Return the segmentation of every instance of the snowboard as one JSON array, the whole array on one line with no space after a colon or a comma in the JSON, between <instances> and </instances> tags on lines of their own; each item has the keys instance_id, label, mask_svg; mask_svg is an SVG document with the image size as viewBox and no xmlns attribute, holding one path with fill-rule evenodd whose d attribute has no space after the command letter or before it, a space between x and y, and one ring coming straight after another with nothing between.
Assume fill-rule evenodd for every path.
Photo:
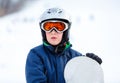
<instances>
[{"instance_id":1,"label":"snowboard","mask_svg":"<svg viewBox=\"0 0 120 83\"><path fill-rule=\"evenodd\" d=\"M76 57L68 61L68 62L65 67L64 72L64 76L66 83L104 83L104 76L102 68L100 64L96 61L88 57L84 56L78 56L80 57Z\"/></svg>"}]
</instances>

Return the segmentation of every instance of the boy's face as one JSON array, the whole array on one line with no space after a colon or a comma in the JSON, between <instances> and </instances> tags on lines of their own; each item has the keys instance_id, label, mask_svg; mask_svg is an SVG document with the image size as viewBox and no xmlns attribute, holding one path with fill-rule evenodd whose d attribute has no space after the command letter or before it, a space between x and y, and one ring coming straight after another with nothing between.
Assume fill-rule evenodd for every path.
<instances>
[{"instance_id":1,"label":"boy's face","mask_svg":"<svg viewBox=\"0 0 120 83\"><path fill-rule=\"evenodd\" d=\"M52 32L46 32L46 37L48 42L52 45L57 45L61 42L63 34L63 32L59 33L54 30L50 31Z\"/></svg>"}]
</instances>

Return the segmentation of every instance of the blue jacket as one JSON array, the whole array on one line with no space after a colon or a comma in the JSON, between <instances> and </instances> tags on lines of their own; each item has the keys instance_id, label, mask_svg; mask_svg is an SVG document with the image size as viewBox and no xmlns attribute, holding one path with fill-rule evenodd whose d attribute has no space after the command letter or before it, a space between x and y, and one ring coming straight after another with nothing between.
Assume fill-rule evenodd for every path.
<instances>
[{"instance_id":1,"label":"blue jacket","mask_svg":"<svg viewBox=\"0 0 120 83\"><path fill-rule=\"evenodd\" d=\"M56 54L53 50L53 47L49 45L50 46L47 46L43 44L43 45L38 46L30 50L30 51L27 58L26 63L26 79L27 83L65 83L64 74L64 69L67 62L72 58L77 56L81 56L82 54L70 48L72 47L70 46L61 53L60 54Z\"/></svg>"}]
</instances>

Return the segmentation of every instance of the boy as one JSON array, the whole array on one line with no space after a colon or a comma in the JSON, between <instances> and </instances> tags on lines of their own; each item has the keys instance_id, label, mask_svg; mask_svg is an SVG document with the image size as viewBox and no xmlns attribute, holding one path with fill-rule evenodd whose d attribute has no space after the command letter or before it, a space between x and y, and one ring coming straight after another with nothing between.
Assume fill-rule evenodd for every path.
<instances>
[{"instance_id":1,"label":"boy","mask_svg":"<svg viewBox=\"0 0 120 83\"><path fill-rule=\"evenodd\" d=\"M39 22L42 35L43 40L43 44L32 49L30 51L27 58L26 63L26 77L27 83L65 83L64 75L64 69L67 62L74 57L81 56L82 56L82 54L72 49L71 46L72 46L69 41L69 32L71 25L71 21L69 16L63 9L55 8L50 8L52 9L47 9L42 15ZM97 56L91 53L87 53L87 56L94 59L95 60L101 64L102 63L101 59Z\"/></svg>"}]
</instances>

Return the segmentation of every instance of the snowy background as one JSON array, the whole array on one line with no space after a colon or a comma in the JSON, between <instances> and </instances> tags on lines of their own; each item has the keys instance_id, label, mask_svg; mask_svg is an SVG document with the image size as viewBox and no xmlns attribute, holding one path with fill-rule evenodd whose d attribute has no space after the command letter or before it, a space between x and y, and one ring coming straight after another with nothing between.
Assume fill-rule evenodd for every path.
<instances>
[{"instance_id":1,"label":"snowy background","mask_svg":"<svg viewBox=\"0 0 120 83\"><path fill-rule=\"evenodd\" d=\"M104 73L104 75L105 83L120 83L120 0L63 0L32 0L26 0L28 1L26 5L20 11L12 13L2 17L0 17L0 83L26 83L25 78L25 64L27 55L30 49L42 43L41 39L41 35L38 22L41 14L46 8L55 7L60 7L65 9L71 14L72 18L72 25L70 33L70 40L73 45L73 48L79 51L84 54L87 52L92 52L96 54L100 57L102 58L103 62L101 66L102 66Z\"/></svg>"}]
</instances>

